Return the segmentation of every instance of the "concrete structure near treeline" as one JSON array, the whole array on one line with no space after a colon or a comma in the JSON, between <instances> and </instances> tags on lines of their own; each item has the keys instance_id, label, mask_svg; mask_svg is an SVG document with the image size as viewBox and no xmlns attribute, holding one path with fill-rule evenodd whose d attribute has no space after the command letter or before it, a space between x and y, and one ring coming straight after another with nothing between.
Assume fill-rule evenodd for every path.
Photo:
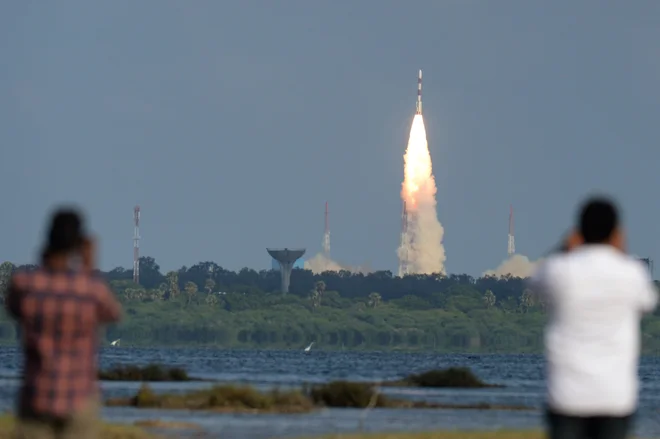
<instances>
[{"instance_id":1,"label":"concrete structure near treeline","mask_svg":"<svg viewBox=\"0 0 660 439\"><path fill-rule=\"evenodd\" d=\"M307 249L290 249L286 248L282 249L273 249L267 248L268 254L280 264L281 282L281 292L285 294L289 292L290 276L295 262L303 256L306 250Z\"/></svg>"},{"instance_id":2,"label":"concrete structure near treeline","mask_svg":"<svg viewBox=\"0 0 660 439\"><path fill-rule=\"evenodd\" d=\"M305 269L304 263L305 264L304 258L303 260L302 258L293 263L293 269L299 268L300 269ZM280 263L275 259L271 258L271 269L273 270L280 271Z\"/></svg>"}]
</instances>

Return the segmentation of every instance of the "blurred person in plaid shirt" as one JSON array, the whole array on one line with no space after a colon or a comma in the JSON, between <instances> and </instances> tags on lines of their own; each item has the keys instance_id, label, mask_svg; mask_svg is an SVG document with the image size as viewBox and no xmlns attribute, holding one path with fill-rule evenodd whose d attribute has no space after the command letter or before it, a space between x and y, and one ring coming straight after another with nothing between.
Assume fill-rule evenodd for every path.
<instances>
[{"instance_id":1,"label":"blurred person in plaid shirt","mask_svg":"<svg viewBox=\"0 0 660 439\"><path fill-rule=\"evenodd\" d=\"M120 317L120 306L104 281L96 274L94 241L85 233L81 216L73 210L60 210L54 214L43 253L41 267L32 271L17 271L12 277L6 297L5 305L10 314L17 319L21 330L24 358L23 379L18 397L16 437L22 439L61 438L82 439L98 437L99 398L97 358L98 336L101 325L118 321Z\"/></svg>"}]
</instances>

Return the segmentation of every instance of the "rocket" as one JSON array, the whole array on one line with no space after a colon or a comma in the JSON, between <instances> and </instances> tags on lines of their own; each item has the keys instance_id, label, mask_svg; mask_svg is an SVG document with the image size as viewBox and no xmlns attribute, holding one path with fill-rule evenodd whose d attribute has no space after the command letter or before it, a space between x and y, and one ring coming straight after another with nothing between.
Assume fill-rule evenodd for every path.
<instances>
[{"instance_id":1,"label":"rocket","mask_svg":"<svg viewBox=\"0 0 660 439\"><path fill-rule=\"evenodd\" d=\"M416 114L421 115L422 113L422 102L421 98L422 86L422 71L420 68L418 75L418 93L416 107Z\"/></svg>"}]
</instances>

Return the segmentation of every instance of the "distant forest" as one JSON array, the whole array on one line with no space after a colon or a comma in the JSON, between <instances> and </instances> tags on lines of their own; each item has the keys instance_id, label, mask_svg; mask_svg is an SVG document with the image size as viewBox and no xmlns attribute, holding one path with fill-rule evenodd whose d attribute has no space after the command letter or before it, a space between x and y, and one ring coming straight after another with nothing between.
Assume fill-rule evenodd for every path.
<instances>
[{"instance_id":1,"label":"distant forest","mask_svg":"<svg viewBox=\"0 0 660 439\"><path fill-rule=\"evenodd\" d=\"M140 285L134 284L132 269L117 268L104 274L124 307L124 320L106 330L106 342L120 338L122 346L209 346L225 348L280 348L301 349L314 340L316 349L407 350L429 350L441 352L539 352L542 347L542 333L545 320L545 306L521 278L492 276L477 278L467 275L412 275L401 278L386 270L363 274L344 271L315 274L307 270L293 269L289 294L280 293L280 272L273 270L257 271L245 268L237 272L229 271L212 262L203 262L163 274L154 258L143 256L140 260ZM643 321L643 346L646 354L660 353L660 310ZM0 318L0 343L16 343L15 325L3 314ZM0 267L0 288L4 288L12 272L18 267L5 261Z\"/></svg>"}]
</instances>

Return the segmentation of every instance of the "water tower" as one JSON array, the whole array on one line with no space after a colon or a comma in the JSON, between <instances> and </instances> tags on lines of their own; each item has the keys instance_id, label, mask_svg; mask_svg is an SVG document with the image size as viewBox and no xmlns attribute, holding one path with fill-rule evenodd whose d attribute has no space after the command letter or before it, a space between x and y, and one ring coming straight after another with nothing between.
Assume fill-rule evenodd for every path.
<instances>
[{"instance_id":1,"label":"water tower","mask_svg":"<svg viewBox=\"0 0 660 439\"><path fill-rule=\"evenodd\" d=\"M281 291L285 294L289 292L290 277L295 261L302 257L306 250L304 249L267 249L267 251L272 258L276 260L280 264L281 282Z\"/></svg>"}]
</instances>

